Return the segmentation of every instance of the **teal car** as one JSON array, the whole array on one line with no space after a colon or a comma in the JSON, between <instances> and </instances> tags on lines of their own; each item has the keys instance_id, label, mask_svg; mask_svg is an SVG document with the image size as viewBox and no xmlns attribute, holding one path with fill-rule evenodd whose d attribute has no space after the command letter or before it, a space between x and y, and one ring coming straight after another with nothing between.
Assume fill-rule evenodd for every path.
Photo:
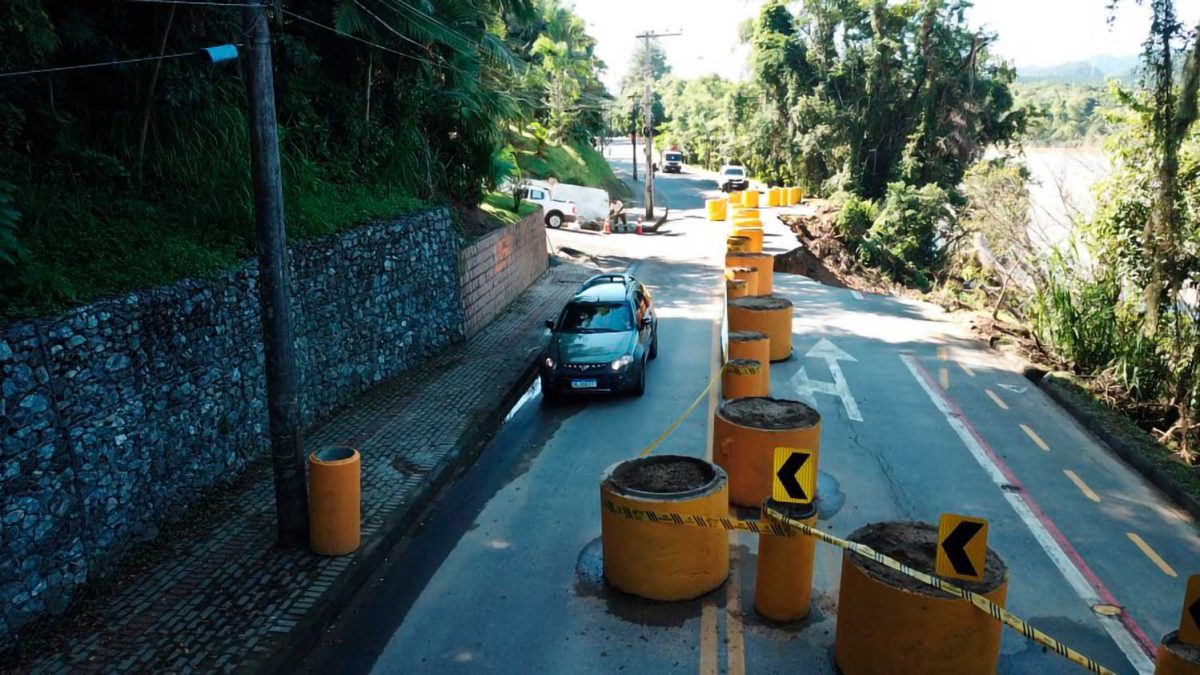
<instances>
[{"instance_id":1,"label":"teal car","mask_svg":"<svg viewBox=\"0 0 1200 675\"><path fill-rule=\"evenodd\" d=\"M624 274L605 274L593 277L582 285L557 318L546 322L552 336L541 358L539 369L543 394L548 400L570 393L600 393L629 392L640 396L645 392L647 363L658 355L658 322L650 291L632 276Z\"/></svg>"}]
</instances>

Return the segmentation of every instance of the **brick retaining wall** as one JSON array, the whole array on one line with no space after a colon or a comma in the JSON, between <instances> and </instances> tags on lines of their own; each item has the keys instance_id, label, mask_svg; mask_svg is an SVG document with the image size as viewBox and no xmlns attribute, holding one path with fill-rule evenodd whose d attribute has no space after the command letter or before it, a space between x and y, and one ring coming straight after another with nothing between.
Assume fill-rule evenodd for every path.
<instances>
[{"instance_id":1,"label":"brick retaining wall","mask_svg":"<svg viewBox=\"0 0 1200 675\"><path fill-rule=\"evenodd\" d=\"M465 247L460 253L461 293L465 317L466 335L471 336L503 310L547 269L548 261L545 227L542 215L539 211L506 228L489 233Z\"/></svg>"}]
</instances>

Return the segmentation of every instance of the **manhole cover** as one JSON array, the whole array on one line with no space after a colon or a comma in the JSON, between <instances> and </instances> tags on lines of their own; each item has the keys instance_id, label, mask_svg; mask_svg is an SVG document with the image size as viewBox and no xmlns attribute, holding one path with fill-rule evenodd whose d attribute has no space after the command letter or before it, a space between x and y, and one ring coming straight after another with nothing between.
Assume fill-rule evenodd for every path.
<instances>
[{"instance_id":1,"label":"manhole cover","mask_svg":"<svg viewBox=\"0 0 1200 675\"><path fill-rule=\"evenodd\" d=\"M1115 617L1123 614L1124 609L1116 605L1104 604L1097 604L1092 607L1093 611L1103 616Z\"/></svg>"}]
</instances>

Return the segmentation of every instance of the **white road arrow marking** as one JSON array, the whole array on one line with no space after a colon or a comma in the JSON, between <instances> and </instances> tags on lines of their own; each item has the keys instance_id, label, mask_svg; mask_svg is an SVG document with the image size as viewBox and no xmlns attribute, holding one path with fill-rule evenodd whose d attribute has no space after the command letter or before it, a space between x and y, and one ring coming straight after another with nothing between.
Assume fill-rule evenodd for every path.
<instances>
[{"instance_id":1,"label":"white road arrow marking","mask_svg":"<svg viewBox=\"0 0 1200 675\"><path fill-rule=\"evenodd\" d=\"M1019 387L1015 385L1007 384L999 384L999 386L1011 392L1018 394L1024 394L1028 387Z\"/></svg>"},{"instance_id":2,"label":"white road arrow marking","mask_svg":"<svg viewBox=\"0 0 1200 675\"><path fill-rule=\"evenodd\" d=\"M820 393L840 398L845 409L848 418L854 421L863 421L858 405L849 388L838 361L856 362L855 358L839 348L826 338L822 338L806 355L806 358L816 358L825 360L834 382L815 381L809 378L803 365L791 380L791 384L803 400L815 405L815 394Z\"/></svg>"}]
</instances>

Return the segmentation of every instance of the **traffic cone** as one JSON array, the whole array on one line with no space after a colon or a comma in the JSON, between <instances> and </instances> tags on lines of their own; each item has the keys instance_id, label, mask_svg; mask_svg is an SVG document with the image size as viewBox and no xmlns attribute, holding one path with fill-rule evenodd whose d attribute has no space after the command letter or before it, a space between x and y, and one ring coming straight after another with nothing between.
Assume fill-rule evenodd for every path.
<instances>
[{"instance_id":1,"label":"traffic cone","mask_svg":"<svg viewBox=\"0 0 1200 675\"><path fill-rule=\"evenodd\" d=\"M606 235L611 234L610 221L607 217L604 223L602 234Z\"/></svg>"},{"instance_id":2,"label":"traffic cone","mask_svg":"<svg viewBox=\"0 0 1200 675\"><path fill-rule=\"evenodd\" d=\"M642 216L638 218L636 233L638 235L643 235L643 221Z\"/></svg>"}]
</instances>

